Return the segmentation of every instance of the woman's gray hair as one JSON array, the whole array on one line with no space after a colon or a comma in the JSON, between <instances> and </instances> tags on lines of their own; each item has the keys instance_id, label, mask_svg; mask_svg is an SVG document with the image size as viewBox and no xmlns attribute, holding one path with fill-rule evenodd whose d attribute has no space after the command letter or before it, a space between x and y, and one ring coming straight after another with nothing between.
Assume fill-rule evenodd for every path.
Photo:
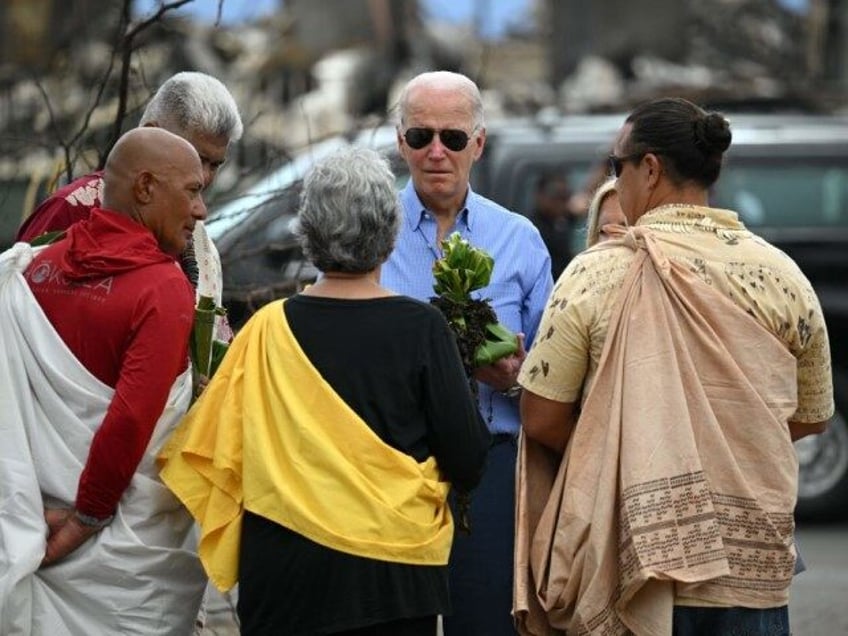
<instances>
[{"instance_id":1,"label":"woman's gray hair","mask_svg":"<svg viewBox=\"0 0 848 636\"><path fill-rule=\"evenodd\" d=\"M592 198L587 212L586 233L586 247L589 248L599 242L601 229L599 225L600 213L603 202L609 194L616 191L616 179L612 178L603 182L596 190Z\"/></svg>"},{"instance_id":2,"label":"woman's gray hair","mask_svg":"<svg viewBox=\"0 0 848 636\"><path fill-rule=\"evenodd\" d=\"M393 250L400 223L400 210L394 175L387 160L372 149L349 147L337 152L316 164L305 177L297 218L291 227L307 258L322 272L364 273L372 271L386 260Z\"/></svg>"},{"instance_id":3,"label":"woman's gray hair","mask_svg":"<svg viewBox=\"0 0 848 636\"><path fill-rule=\"evenodd\" d=\"M424 86L445 89L453 89L465 95L469 102L472 113L472 129L485 128L483 103L480 91L476 83L463 74L447 71L432 71L422 73L416 76L407 83L400 94L397 107L398 115L398 125L403 126L405 121L409 105L409 96L413 89Z\"/></svg>"},{"instance_id":4,"label":"woman's gray hair","mask_svg":"<svg viewBox=\"0 0 848 636\"><path fill-rule=\"evenodd\" d=\"M242 138L243 126L237 105L229 91L218 79L200 72L179 72L165 81L151 99L141 117L140 126L154 124L176 134L184 137L189 133L202 133L217 137L225 137L231 142Z\"/></svg>"}]
</instances>

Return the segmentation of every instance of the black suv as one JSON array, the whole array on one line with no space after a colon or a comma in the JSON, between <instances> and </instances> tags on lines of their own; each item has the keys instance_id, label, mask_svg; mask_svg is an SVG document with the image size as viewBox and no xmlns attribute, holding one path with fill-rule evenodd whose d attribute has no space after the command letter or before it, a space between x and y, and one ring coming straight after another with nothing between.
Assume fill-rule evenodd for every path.
<instances>
[{"instance_id":1,"label":"black suv","mask_svg":"<svg viewBox=\"0 0 848 636\"><path fill-rule=\"evenodd\" d=\"M799 115L729 115L734 137L721 177L713 192L713 205L737 211L747 226L792 256L812 282L823 306L831 341L837 411L826 433L796 442L801 471L798 517L819 519L843 517L848 513L848 262L848 118ZM384 151L393 161L400 187L409 179L406 167L397 157L394 129L386 127L364 132L352 140L341 137L321 142L249 190L244 196L212 212L207 225L221 252L225 279L224 301L237 325L266 301L292 293L314 278L316 272L302 257L287 228L297 208L300 179L312 162L346 143L364 144ZM563 172L575 186L585 183L604 162L625 115L560 116L550 120L512 119L489 123L485 153L472 172L473 189L513 210L527 214L532 208L533 190L539 175L554 169Z\"/></svg>"}]
</instances>

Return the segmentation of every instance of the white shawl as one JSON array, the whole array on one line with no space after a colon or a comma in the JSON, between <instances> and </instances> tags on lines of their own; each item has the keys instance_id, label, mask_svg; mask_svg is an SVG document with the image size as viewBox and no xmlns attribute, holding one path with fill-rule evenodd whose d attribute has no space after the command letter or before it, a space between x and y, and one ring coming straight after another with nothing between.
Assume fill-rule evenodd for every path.
<instances>
[{"instance_id":1,"label":"white shawl","mask_svg":"<svg viewBox=\"0 0 848 636\"><path fill-rule=\"evenodd\" d=\"M72 507L80 475L95 431L102 422L114 391L84 369L57 334L32 295L22 273L35 254L30 246L21 242L0 255L0 459L0 635L63 636L122 634L190 634L204 590L205 577L196 554L196 537L191 517L159 480L154 459L161 446L188 406L191 392L190 370L177 378L138 470L121 500L112 523L59 563L39 570L46 546L45 507Z\"/></svg>"}]
</instances>

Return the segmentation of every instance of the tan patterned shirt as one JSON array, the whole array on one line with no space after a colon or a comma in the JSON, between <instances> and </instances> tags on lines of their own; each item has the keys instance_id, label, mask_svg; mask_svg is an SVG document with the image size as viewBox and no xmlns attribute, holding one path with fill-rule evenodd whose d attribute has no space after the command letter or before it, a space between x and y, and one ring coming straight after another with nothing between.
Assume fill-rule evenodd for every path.
<instances>
[{"instance_id":1,"label":"tan patterned shirt","mask_svg":"<svg viewBox=\"0 0 848 636\"><path fill-rule=\"evenodd\" d=\"M650 227L667 258L684 263L706 283L727 296L779 339L797 359L798 377L798 408L791 420L806 423L824 421L832 415L834 408L829 343L820 304L809 282L794 262L782 252L746 229L733 212L697 206L670 205L654 209L639 219L638 225ZM535 342L522 367L518 383L537 395L560 402L579 402L595 374L606 338L611 312L635 252L618 241L610 241L595 246L574 258L556 283L541 322Z\"/></svg>"}]
</instances>

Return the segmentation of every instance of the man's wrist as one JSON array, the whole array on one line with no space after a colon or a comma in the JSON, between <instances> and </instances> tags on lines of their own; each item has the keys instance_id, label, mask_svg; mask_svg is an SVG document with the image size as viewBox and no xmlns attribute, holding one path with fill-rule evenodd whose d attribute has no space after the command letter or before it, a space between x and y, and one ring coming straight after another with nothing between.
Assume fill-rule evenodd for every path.
<instances>
[{"instance_id":1,"label":"man's wrist","mask_svg":"<svg viewBox=\"0 0 848 636\"><path fill-rule=\"evenodd\" d=\"M516 384L506 389L498 392L503 396L511 399L519 396L522 390L522 386L516 383Z\"/></svg>"},{"instance_id":2,"label":"man's wrist","mask_svg":"<svg viewBox=\"0 0 848 636\"><path fill-rule=\"evenodd\" d=\"M79 523L87 528L99 530L110 524L114 517L114 515L110 515L104 518L99 518L91 515L87 515L75 509L73 516Z\"/></svg>"}]
</instances>

